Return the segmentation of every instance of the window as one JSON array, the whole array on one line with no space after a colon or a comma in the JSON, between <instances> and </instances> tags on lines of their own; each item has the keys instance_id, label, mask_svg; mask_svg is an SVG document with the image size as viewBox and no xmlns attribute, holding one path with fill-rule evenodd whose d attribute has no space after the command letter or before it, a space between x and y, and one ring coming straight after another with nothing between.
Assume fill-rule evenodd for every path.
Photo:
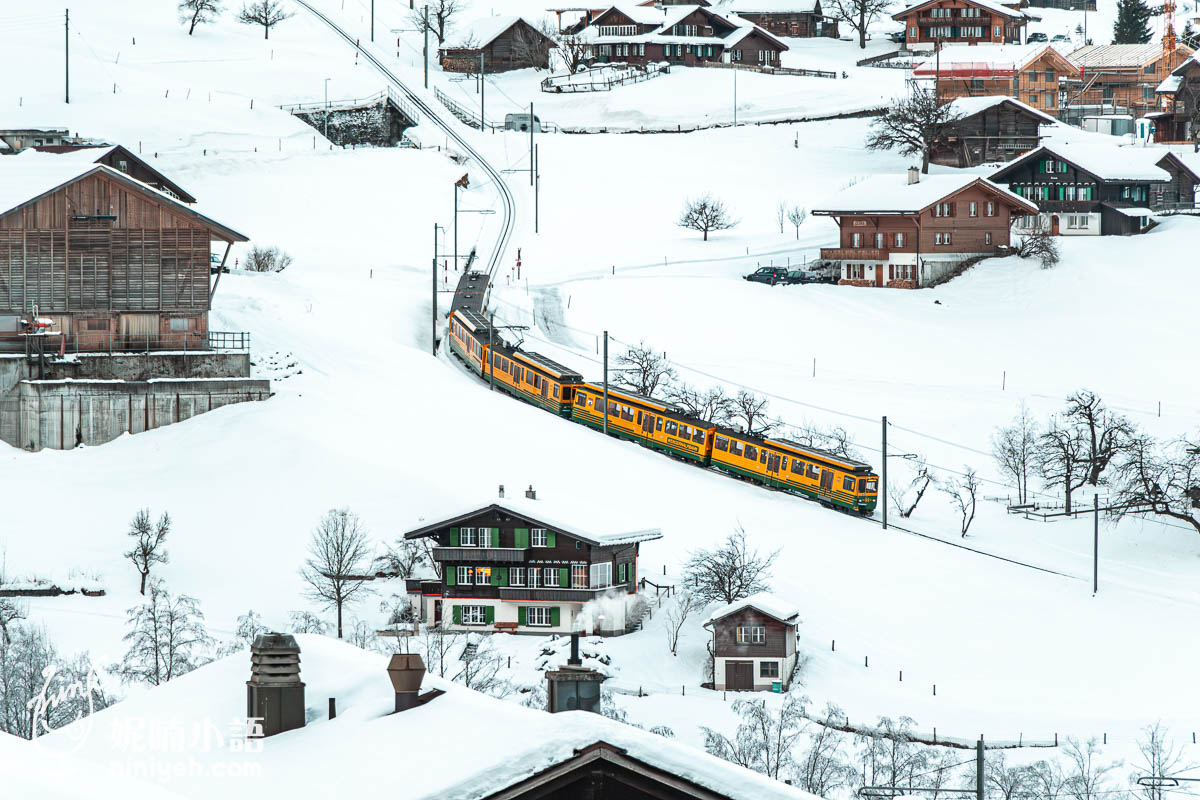
<instances>
[{"instance_id":1,"label":"window","mask_svg":"<svg viewBox=\"0 0 1200 800\"><path fill-rule=\"evenodd\" d=\"M477 529L473 527L462 527L460 530L459 542L461 546L476 546L476 533Z\"/></svg>"},{"instance_id":2,"label":"window","mask_svg":"<svg viewBox=\"0 0 1200 800\"><path fill-rule=\"evenodd\" d=\"M1033 106L1037 106L1037 101L1038 95L1035 93L1029 93L1028 99L1029 105Z\"/></svg>"},{"instance_id":3,"label":"window","mask_svg":"<svg viewBox=\"0 0 1200 800\"><path fill-rule=\"evenodd\" d=\"M1045 82L1050 83L1055 83L1055 75L1054 70L1048 69L1044 71L1044 78Z\"/></svg>"},{"instance_id":4,"label":"window","mask_svg":"<svg viewBox=\"0 0 1200 800\"><path fill-rule=\"evenodd\" d=\"M743 456L743 446L741 442L737 440L731 440L730 449L733 455L739 456Z\"/></svg>"},{"instance_id":5,"label":"window","mask_svg":"<svg viewBox=\"0 0 1200 800\"><path fill-rule=\"evenodd\" d=\"M629 563L623 562L618 564L618 582L622 584L626 583L628 579L628 571Z\"/></svg>"},{"instance_id":6,"label":"window","mask_svg":"<svg viewBox=\"0 0 1200 800\"><path fill-rule=\"evenodd\" d=\"M586 407L587 403L587 396L580 392L576 394L575 404L582 407Z\"/></svg>"},{"instance_id":7,"label":"window","mask_svg":"<svg viewBox=\"0 0 1200 800\"><path fill-rule=\"evenodd\" d=\"M843 476L843 490L849 492L854 492L854 479L849 476Z\"/></svg>"},{"instance_id":8,"label":"window","mask_svg":"<svg viewBox=\"0 0 1200 800\"><path fill-rule=\"evenodd\" d=\"M485 624L486 612L484 606L479 605L461 606L461 623L465 625L480 625Z\"/></svg>"},{"instance_id":9,"label":"window","mask_svg":"<svg viewBox=\"0 0 1200 800\"><path fill-rule=\"evenodd\" d=\"M947 245L951 244L951 233L949 232L941 233L943 232L935 233L935 245Z\"/></svg>"},{"instance_id":10,"label":"window","mask_svg":"<svg viewBox=\"0 0 1200 800\"><path fill-rule=\"evenodd\" d=\"M475 573L475 584L480 585L485 585L490 584L491 578L491 567L476 567L474 571Z\"/></svg>"},{"instance_id":11,"label":"window","mask_svg":"<svg viewBox=\"0 0 1200 800\"><path fill-rule=\"evenodd\" d=\"M861 248L863 239L861 232L855 232L851 234L852 248Z\"/></svg>"},{"instance_id":12,"label":"window","mask_svg":"<svg viewBox=\"0 0 1200 800\"><path fill-rule=\"evenodd\" d=\"M525 567L509 567L509 586L525 586Z\"/></svg>"},{"instance_id":13,"label":"window","mask_svg":"<svg viewBox=\"0 0 1200 800\"><path fill-rule=\"evenodd\" d=\"M1045 100L1044 104L1046 108L1054 108L1056 104L1056 96L1054 92L1049 92L1049 91L1045 93Z\"/></svg>"},{"instance_id":14,"label":"window","mask_svg":"<svg viewBox=\"0 0 1200 800\"><path fill-rule=\"evenodd\" d=\"M1149 64L1144 67L1144 74L1154 74L1155 68L1154 64Z\"/></svg>"},{"instance_id":15,"label":"window","mask_svg":"<svg viewBox=\"0 0 1200 800\"><path fill-rule=\"evenodd\" d=\"M813 479L819 478L820 472L820 468L810 463L811 464L807 464L807 477Z\"/></svg>"},{"instance_id":16,"label":"window","mask_svg":"<svg viewBox=\"0 0 1200 800\"><path fill-rule=\"evenodd\" d=\"M84 329L89 332L104 331L108 331L110 319L87 319L84 324ZM0 323L0 330L6 330L2 323ZM12 330L17 329L14 323Z\"/></svg>"},{"instance_id":17,"label":"window","mask_svg":"<svg viewBox=\"0 0 1200 800\"><path fill-rule=\"evenodd\" d=\"M118 160L118 167L119 171L124 172L128 172L128 162L125 160Z\"/></svg>"},{"instance_id":18,"label":"window","mask_svg":"<svg viewBox=\"0 0 1200 800\"><path fill-rule=\"evenodd\" d=\"M729 450L729 439L722 436L716 436L714 442L715 449L725 452Z\"/></svg>"},{"instance_id":19,"label":"window","mask_svg":"<svg viewBox=\"0 0 1200 800\"><path fill-rule=\"evenodd\" d=\"M528 587L535 588L545 585L541 582L553 576L543 576L543 572L552 572L551 568L546 568L528 567ZM558 583L555 579L554 584Z\"/></svg>"},{"instance_id":20,"label":"window","mask_svg":"<svg viewBox=\"0 0 1200 800\"><path fill-rule=\"evenodd\" d=\"M758 457L758 448L754 446L750 445L746 445L745 450L745 458L751 461L756 461Z\"/></svg>"},{"instance_id":21,"label":"window","mask_svg":"<svg viewBox=\"0 0 1200 800\"><path fill-rule=\"evenodd\" d=\"M691 435L691 430L690 426L684 425L680 425L678 434L681 438L686 439L690 439Z\"/></svg>"},{"instance_id":22,"label":"window","mask_svg":"<svg viewBox=\"0 0 1200 800\"><path fill-rule=\"evenodd\" d=\"M969 217L978 217L978 203L973 201L969 203Z\"/></svg>"},{"instance_id":23,"label":"window","mask_svg":"<svg viewBox=\"0 0 1200 800\"><path fill-rule=\"evenodd\" d=\"M185 332L190 330L191 324L190 318L171 318L169 321L169 329L173 332Z\"/></svg>"},{"instance_id":24,"label":"window","mask_svg":"<svg viewBox=\"0 0 1200 800\"><path fill-rule=\"evenodd\" d=\"M531 531L531 546L536 547L548 547L548 540L547 529L541 528L533 528Z\"/></svg>"},{"instance_id":25,"label":"window","mask_svg":"<svg viewBox=\"0 0 1200 800\"><path fill-rule=\"evenodd\" d=\"M996 215L996 204L993 202L988 202L986 205L986 216L992 217Z\"/></svg>"},{"instance_id":26,"label":"window","mask_svg":"<svg viewBox=\"0 0 1200 800\"><path fill-rule=\"evenodd\" d=\"M604 588L612 585L612 566L611 562L604 562L590 565L590 588Z\"/></svg>"},{"instance_id":27,"label":"window","mask_svg":"<svg viewBox=\"0 0 1200 800\"><path fill-rule=\"evenodd\" d=\"M909 37L915 39L918 32L916 27L909 27Z\"/></svg>"},{"instance_id":28,"label":"window","mask_svg":"<svg viewBox=\"0 0 1200 800\"><path fill-rule=\"evenodd\" d=\"M665 424L666 434L674 436L678 434L678 427L677 423L671 420L667 420Z\"/></svg>"},{"instance_id":29,"label":"window","mask_svg":"<svg viewBox=\"0 0 1200 800\"><path fill-rule=\"evenodd\" d=\"M526 621L528 626L551 626L551 607L530 606L526 610Z\"/></svg>"},{"instance_id":30,"label":"window","mask_svg":"<svg viewBox=\"0 0 1200 800\"><path fill-rule=\"evenodd\" d=\"M702 429L696 428L692 438L694 442L699 444L703 444L705 439L705 433Z\"/></svg>"},{"instance_id":31,"label":"window","mask_svg":"<svg viewBox=\"0 0 1200 800\"><path fill-rule=\"evenodd\" d=\"M473 568L469 567L459 566L456 571L457 573L457 584L462 585L468 585L474 583L473 574Z\"/></svg>"},{"instance_id":32,"label":"window","mask_svg":"<svg viewBox=\"0 0 1200 800\"><path fill-rule=\"evenodd\" d=\"M791 471L796 474L802 476L804 472L805 463L797 459L793 459L791 467Z\"/></svg>"},{"instance_id":33,"label":"window","mask_svg":"<svg viewBox=\"0 0 1200 800\"><path fill-rule=\"evenodd\" d=\"M992 236L991 232L985 232L985 236L984 245L992 245Z\"/></svg>"},{"instance_id":34,"label":"window","mask_svg":"<svg viewBox=\"0 0 1200 800\"><path fill-rule=\"evenodd\" d=\"M1148 87L1143 87L1142 91L1144 100L1154 100L1155 96L1155 88L1147 86Z\"/></svg>"},{"instance_id":35,"label":"window","mask_svg":"<svg viewBox=\"0 0 1200 800\"><path fill-rule=\"evenodd\" d=\"M953 216L953 204L949 202L945 202L943 203L939 203L935 205L935 217L946 217Z\"/></svg>"},{"instance_id":36,"label":"window","mask_svg":"<svg viewBox=\"0 0 1200 800\"><path fill-rule=\"evenodd\" d=\"M736 628L736 640L738 644L747 644L760 645L765 644L765 626L740 626Z\"/></svg>"},{"instance_id":37,"label":"window","mask_svg":"<svg viewBox=\"0 0 1200 800\"><path fill-rule=\"evenodd\" d=\"M875 233L875 249L882 249L886 246L885 241L885 233Z\"/></svg>"},{"instance_id":38,"label":"window","mask_svg":"<svg viewBox=\"0 0 1200 800\"><path fill-rule=\"evenodd\" d=\"M19 325L20 317L17 315L0 315L0 332L15 332L19 330Z\"/></svg>"},{"instance_id":39,"label":"window","mask_svg":"<svg viewBox=\"0 0 1200 800\"><path fill-rule=\"evenodd\" d=\"M760 664L760 677L767 678L779 678L779 663L776 661L762 661Z\"/></svg>"},{"instance_id":40,"label":"window","mask_svg":"<svg viewBox=\"0 0 1200 800\"><path fill-rule=\"evenodd\" d=\"M587 565L579 564L573 564L571 567L571 588L588 588L588 569Z\"/></svg>"}]
</instances>

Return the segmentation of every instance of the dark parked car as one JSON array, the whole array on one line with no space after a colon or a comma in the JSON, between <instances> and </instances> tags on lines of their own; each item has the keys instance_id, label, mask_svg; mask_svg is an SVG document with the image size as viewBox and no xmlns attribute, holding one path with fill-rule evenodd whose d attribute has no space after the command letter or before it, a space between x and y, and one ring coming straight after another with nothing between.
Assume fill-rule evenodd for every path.
<instances>
[{"instance_id":1,"label":"dark parked car","mask_svg":"<svg viewBox=\"0 0 1200 800\"><path fill-rule=\"evenodd\" d=\"M795 269L788 272L787 281L788 284L795 284L818 283L829 282L829 278L821 271L806 269Z\"/></svg>"},{"instance_id":2,"label":"dark parked car","mask_svg":"<svg viewBox=\"0 0 1200 800\"><path fill-rule=\"evenodd\" d=\"M781 267L762 267L749 275L744 276L746 281L765 283L771 285L775 285L778 283L786 283L788 278L788 269Z\"/></svg>"},{"instance_id":3,"label":"dark parked car","mask_svg":"<svg viewBox=\"0 0 1200 800\"><path fill-rule=\"evenodd\" d=\"M1036 43L1040 42L1044 43L1048 41L1048 38L1046 34L1041 32L1034 32L1027 35L1027 43Z\"/></svg>"}]
</instances>

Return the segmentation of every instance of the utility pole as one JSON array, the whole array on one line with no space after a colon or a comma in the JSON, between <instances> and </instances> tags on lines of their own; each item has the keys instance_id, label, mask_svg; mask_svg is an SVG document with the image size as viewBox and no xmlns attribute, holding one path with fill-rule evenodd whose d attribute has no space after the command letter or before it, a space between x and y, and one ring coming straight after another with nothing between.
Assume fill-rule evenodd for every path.
<instances>
[{"instance_id":1,"label":"utility pole","mask_svg":"<svg viewBox=\"0 0 1200 800\"><path fill-rule=\"evenodd\" d=\"M882 447L881 451L882 457L881 481L882 509L882 525L883 531L887 529L888 498L887 497L887 428L888 424L886 415L882 417Z\"/></svg>"},{"instance_id":2,"label":"utility pole","mask_svg":"<svg viewBox=\"0 0 1200 800\"><path fill-rule=\"evenodd\" d=\"M733 127L737 128L737 74L738 70L736 65L731 61L733 76Z\"/></svg>"},{"instance_id":3,"label":"utility pole","mask_svg":"<svg viewBox=\"0 0 1200 800\"><path fill-rule=\"evenodd\" d=\"M484 132L485 126L485 82L486 84L484 71L485 67L484 54L481 50L480 55L480 127L481 133Z\"/></svg>"},{"instance_id":4,"label":"utility pole","mask_svg":"<svg viewBox=\"0 0 1200 800\"><path fill-rule=\"evenodd\" d=\"M1098 553L1099 531L1099 516L1098 495L1094 495L1094 542L1093 575L1093 594L1098 593Z\"/></svg>"},{"instance_id":5,"label":"utility pole","mask_svg":"<svg viewBox=\"0 0 1200 800\"><path fill-rule=\"evenodd\" d=\"M456 182L454 185L454 239L453 248L454 262L456 269L459 264L458 255L458 214L459 204L458 202L460 183Z\"/></svg>"},{"instance_id":6,"label":"utility pole","mask_svg":"<svg viewBox=\"0 0 1200 800\"><path fill-rule=\"evenodd\" d=\"M530 139L530 184L532 188L535 182L534 173L535 168L534 163L534 105L531 100L530 107L529 121Z\"/></svg>"},{"instance_id":7,"label":"utility pole","mask_svg":"<svg viewBox=\"0 0 1200 800\"><path fill-rule=\"evenodd\" d=\"M608 330L603 331L603 397L604 407L602 412L603 426L603 432L607 435L608 427L607 421L608 411Z\"/></svg>"},{"instance_id":8,"label":"utility pole","mask_svg":"<svg viewBox=\"0 0 1200 800\"><path fill-rule=\"evenodd\" d=\"M324 122L324 137L328 140L328 116L329 112L328 89L328 82L332 79L327 77L324 81L325 107Z\"/></svg>"},{"instance_id":9,"label":"utility pole","mask_svg":"<svg viewBox=\"0 0 1200 800\"><path fill-rule=\"evenodd\" d=\"M64 58L65 97L65 104L70 103L69 94L69 9L65 9Z\"/></svg>"},{"instance_id":10,"label":"utility pole","mask_svg":"<svg viewBox=\"0 0 1200 800\"><path fill-rule=\"evenodd\" d=\"M375 0L371 0L371 6L370 10L371 14L370 35L370 39L372 43L374 42L375 24Z\"/></svg>"},{"instance_id":11,"label":"utility pole","mask_svg":"<svg viewBox=\"0 0 1200 800\"><path fill-rule=\"evenodd\" d=\"M423 21L424 43L423 51L424 67L424 88L428 90L429 58L429 34L428 11L427 3L423 8Z\"/></svg>"},{"instance_id":12,"label":"utility pole","mask_svg":"<svg viewBox=\"0 0 1200 800\"><path fill-rule=\"evenodd\" d=\"M976 800L984 800L984 740L981 734L976 745L976 785L975 790L976 796Z\"/></svg>"},{"instance_id":13,"label":"utility pole","mask_svg":"<svg viewBox=\"0 0 1200 800\"><path fill-rule=\"evenodd\" d=\"M431 273L432 277L432 313L431 336L431 354L436 356L436 333L438 313L437 310L437 239L438 225L435 221L434 226L433 261Z\"/></svg>"},{"instance_id":14,"label":"utility pole","mask_svg":"<svg viewBox=\"0 0 1200 800\"><path fill-rule=\"evenodd\" d=\"M493 346L494 316L494 311L489 313L489 377L490 391L494 391L494 376L495 358Z\"/></svg>"},{"instance_id":15,"label":"utility pole","mask_svg":"<svg viewBox=\"0 0 1200 800\"><path fill-rule=\"evenodd\" d=\"M540 178L540 173L538 161L538 146L534 145L534 161L535 181L534 185L535 205L535 234L539 233L539 200Z\"/></svg>"}]
</instances>

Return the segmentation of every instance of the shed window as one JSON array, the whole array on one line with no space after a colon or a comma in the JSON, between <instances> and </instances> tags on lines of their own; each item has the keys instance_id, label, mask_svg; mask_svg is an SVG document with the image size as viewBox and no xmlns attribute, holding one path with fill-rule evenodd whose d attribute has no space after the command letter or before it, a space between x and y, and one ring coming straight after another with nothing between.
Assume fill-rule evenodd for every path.
<instances>
[{"instance_id":1,"label":"shed window","mask_svg":"<svg viewBox=\"0 0 1200 800\"><path fill-rule=\"evenodd\" d=\"M765 626L740 626L736 628L736 640L738 644L747 644L760 645L765 644Z\"/></svg>"},{"instance_id":2,"label":"shed window","mask_svg":"<svg viewBox=\"0 0 1200 800\"><path fill-rule=\"evenodd\" d=\"M169 321L169 329L173 332L185 332L190 330L191 326L191 318L171 318Z\"/></svg>"},{"instance_id":3,"label":"shed window","mask_svg":"<svg viewBox=\"0 0 1200 800\"><path fill-rule=\"evenodd\" d=\"M779 670L779 663L776 661L762 661L760 664L760 677L769 678L778 678L780 673Z\"/></svg>"}]
</instances>

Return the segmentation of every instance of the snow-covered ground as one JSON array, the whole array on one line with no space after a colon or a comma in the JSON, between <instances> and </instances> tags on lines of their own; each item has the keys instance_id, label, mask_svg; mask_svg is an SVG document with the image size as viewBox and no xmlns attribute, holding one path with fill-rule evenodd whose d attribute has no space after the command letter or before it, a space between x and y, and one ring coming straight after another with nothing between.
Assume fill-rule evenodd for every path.
<instances>
[{"instance_id":1,"label":"snow-covered ground","mask_svg":"<svg viewBox=\"0 0 1200 800\"><path fill-rule=\"evenodd\" d=\"M762 551L780 550L772 566L772 588L803 608L802 646L812 657L805 688L816 704L838 702L854 721L905 714L947 736L1006 738L1105 734L1128 747L1141 726L1160 718L1183 736L1200 701L1193 674L1200 646L1189 636L1200 604L1200 539L1182 528L1133 520L1101 530L1101 593L1091 595L1091 521L1030 522L1004 514L1005 487L991 482L970 536L961 541L947 498L934 493L906 526L933 538L890 530L681 464L599 435L488 391L447 356L428 356L430 238L434 224L450 227L453 182L466 170L473 185L463 207L492 207L495 194L475 164L456 165L435 149L339 151L271 104L320 98L325 76L336 98L378 92L382 80L301 10L268 40L228 19L187 38L170 8L144 0L74 10L72 104L60 103L58 29L33 27L0 49L0 68L23 77L0 86L3 126L58 125L135 146L198 198L200 209L297 259L283 275L230 274L220 282L212 328L251 331L260 359L295 365L269 402L224 408L179 425L72 452L0 450L0 471L13 494L0 537L10 574L75 571L97 576L109 595L34 600L29 609L65 652L88 649L99 664L119 658L126 608L137 603L137 575L122 558L127 521L141 506L170 511L176 522L162 574L174 590L197 596L215 633L230 636L237 616L253 608L274 628L306 605L298 572L314 522L330 506L352 506L381 544L432 505L493 497L497 484L537 486L538 494L587 509L616 504L661 526L666 537L643 548L642 574L676 573L686 555L742 525ZM510 175L520 212L513 246L523 248L522 282L502 275L494 303L500 317L523 322L539 310L526 342L597 377L596 333L665 350L689 383L725 380L771 394L773 410L792 423L842 424L873 464L881 414L892 419L891 452L924 454L943 471L970 465L997 482L987 440L1023 401L1042 418L1073 390L1088 385L1146 429L1166 437L1200 425L1194 357L1186 331L1200 282L1191 266L1200 223L1173 218L1143 237L1063 240L1064 262L1048 272L1016 260L987 261L937 291L890 292L828 286L766 287L739 280L754 264L809 259L836 237L832 222L816 217L780 234L774 211L780 201L810 207L857 177L905 168L906 158L862 150L866 120L708 130L686 136L541 136L540 233L534 235L527 177ZM669 724L694 744L699 721L733 719L700 689L704 635L697 618L672 658L660 626L603 644L616 668L613 686L651 695L619 699L636 722ZM606 112L615 124L640 125L634 91L645 90L658 118L725 114L728 72L696 69L616 91ZM873 87L898 73L876 69L856 83L759 75L764 94L750 109L835 107L829 87ZM742 224L706 243L674 225L683 198L707 191L727 201ZM474 135L501 169L528 166L524 135ZM527 103L537 78L519 75L488 82L489 102ZM498 217L466 214L460 220L460 250L488 246ZM528 679L538 640L502 639ZM402 587L385 585L352 615L379 622L378 603ZM321 4L365 37L364 16L326 0ZM420 85L420 64L402 51L394 66L412 86ZM433 149L439 136L422 128L420 138ZM410 52L418 37L399 34Z\"/></svg>"}]
</instances>

